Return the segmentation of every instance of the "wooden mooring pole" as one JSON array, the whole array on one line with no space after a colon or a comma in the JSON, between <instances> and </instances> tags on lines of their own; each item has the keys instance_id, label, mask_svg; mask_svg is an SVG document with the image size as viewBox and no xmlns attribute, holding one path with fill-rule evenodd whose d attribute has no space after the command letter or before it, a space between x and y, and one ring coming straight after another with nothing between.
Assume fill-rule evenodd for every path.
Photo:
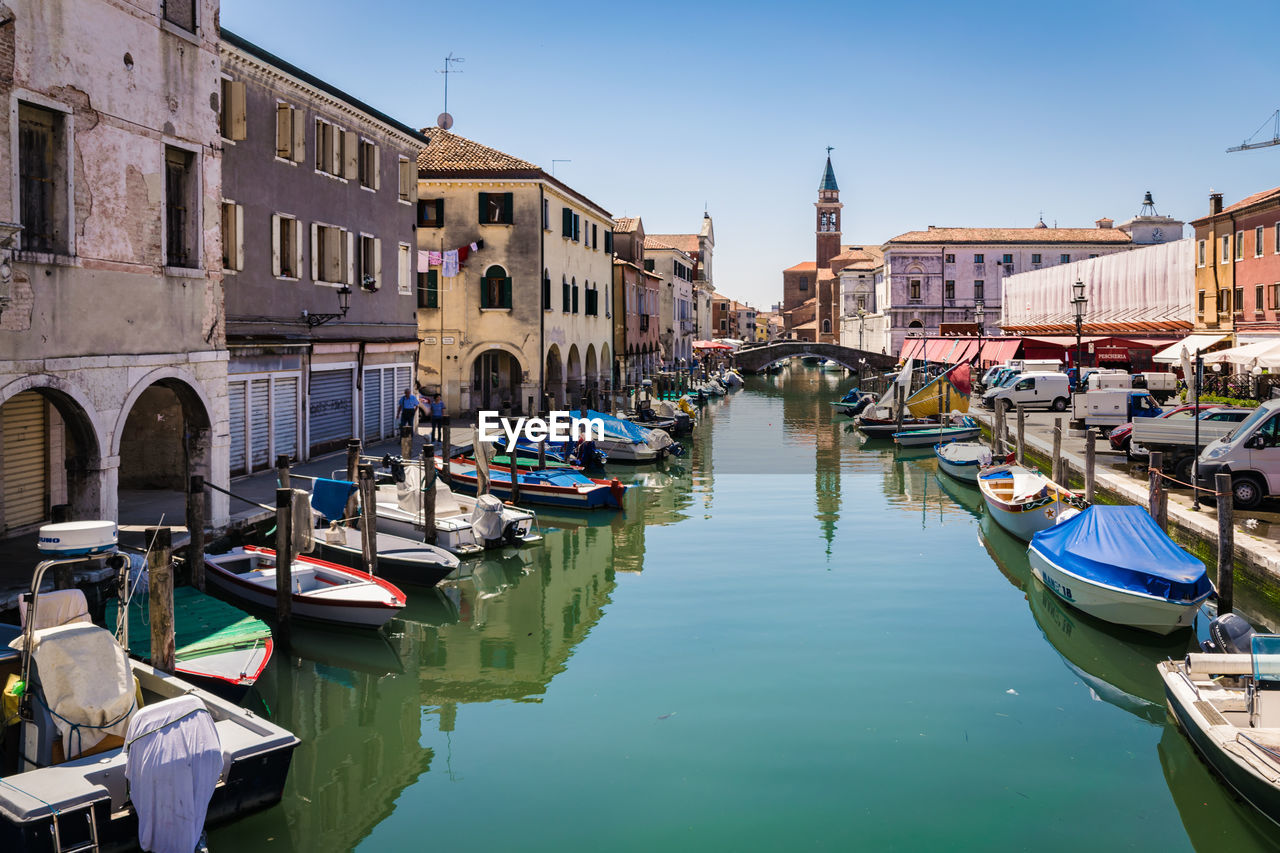
<instances>
[{"instance_id":1,"label":"wooden mooring pole","mask_svg":"<svg viewBox=\"0 0 1280 853\"><path fill-rule=\"evenodd\" d=\"M993 455L1001 458L995 461L1002 461L1003 456L1008 452L1004 440L1005 414L1004 407L997 402L994 408L992 444L993 448Z\"/></svg>"},{"instance_id":2,"label":"wooden mooring pole","mask_svg":"<svg viewBox=\"0 0 1280 853\"><path fill-rule=\"evenodd\" d=\"M1217 576L1218 598L1218 614L1223 614L1233 612L1234 558L1233 490L1230 474L1220 474L1215 475L1215 485L1218 521Z\"/></svg>"},{"instance_id":3,"label":"wooden mooring pole","mask_svg":"<svg viewBox=\"0 0 1280 853\"><path fill-rule=\"evenodd\" d=\"M1096 455L1095 442L1097 438L1093 429L1087 429L1085 439L1085 470L1084 474L1085 492L1085 498L1087 502L1092 503L1094 499L1096 481L1095 477Z\"/></svg>"},{"instance_id":4,"label":"wooden mooring pole","mask_svg":"<svg viewBox=\"0 0 1280 853\"><path fill-rule=\"evenodd\" d=\"M424 533L424 541L430 544L435 544L437 540L437 533L435 520L436 506L436 470L434 462L434 447L428 443L423 447L422 454L424 467L422 479L422 498Z\"/></svg>"},{"instance_id":5,"label":"wooden mooring pole","mask_svg":"<svg viewBox=\"0 0 1280 853\"><path fill-rule=\"evenodd\" d=\"M514 446L508 447L508 461L510 464L510 501L512 505L518 505L520 497L520 477L518 455Z\"/></svg>"},{"instance_id":6,"label":"wooden mooring pole","mask_svg":"<svg viewBox=\"0 0 1280 853\"><path fill-rule=\"evenodd\" d=\"M276 492L276 636L287 645L291 636L292 590L291 570L292 566L292 506L293 494L290 488L278 488Z\"/></svg>"},{"instance_id":7,"label":"wooden mooring pole","mask_svg":"<svg viewBox=\"0 0 1280 853\"><path fill-rule=\"evenodd\" d=\"M902 429L905 396L903 389L900 385L895 385L895 407L896 431L900 432Z\"/></svg>"},{"instance_id":8,"label":"wooden mooring pole","mask_svg":"<svg viewBox=\"0 0 1280 853\"><path fill-rule=\"evenodd\" d=\"M413 427L408 425L400 427L401 458L406 461L412 460L412 433Z\"/></svg>"},{"instance_id":9,"label":"wooden mooring pole","mask_svg":"<svg viewBox=\"0 0 1280 853\"><path fill-rule=\"evenodd\" d=\"M347 454L347 479L351 482L355 482L357 477L361 444L360 439L348 439L346 448Z\"/></svg>"},{"instance_id":10,"label":"wooden mooring pole","mask_svg":"<svg viewBox=\"0 0 1280 853\"><path fill-rule=\"evenodd\" d=\"M205 590L204 565L205 531L205 490L204 477L200 475L190 476L187 509L187 525L189 533L189 544L187 550L187 561L190 584L202 592Z\"/></svg>"},{"instance_id":11,"label":"wooden mooring pole","mask_svg":"<svg viewBox=\"0 0 1280 853\"><path fill-rule=\"evenodd\" d=\"M370 575L376 574L377 565L376 542L376 491L374 483L374 470L371 464L361 464L358 470L358 487L361 505L361 517L360 522L363 570Z\"/></svg>"},{"instance_id":12,"label":"wooden mooring pole","mask_svg":"<svg viewBox=\"0 0 1280 853\"><path fill-rule=\"evenodd\" d=\"M447 484L451 484L450 460L452 455L451 430L449 421L447 418L443 421L442 428L442 447L441 454L443 466L443 475Z\"/></svg>"},{"instance_id":13,"label":"wooden mooring pole","mask_svg":"<svg viewBox=\"0 0 1280 853\"><path fill-rule=\"evenodd\" d=\"M537 466L540 471L546 468L547 446L547 441L544 437L538 444L538 457Z\"/></svg>"},{"instance_id":14,"label":"wooden mooring pole","mask_svg":"<svg viewBox=\"0 0 1280 853\"><path fill-rule=\"evenodd\" d=\"M1163 453L1159 451L1151 451L1149 457L1148 476L1149 480L1148 509L1150 515L1161 529L1167 533L1167 498L1162 474L1163 466Z\"/></svg>"},{"instance_id":15,"label":"wooden mooring pole","mask_svg":"<svg viewBox=\"0 0 1280 853\"><path fill-rule=\"evenodd\" d=\"M1063 427L1061 418L1056 418L1053 430L1052 460L1051 477L1054 482L1065 486L1065 473L1063 465L1062 450Z\"/></svg>"},{"instance_id":16,"label":"wooden mooring pole","mask_svg":"<svg viewBox=\"0 0 1280 853\"><path fill-rule=\"evenodd\" d=\"M1017 404L1017 410L1016 433L1016 460L1019 465L1024 464L1025 456L1025 408L1023 404Z\"/></svg>"},{"instance_id":17,"label":"wooden mooring pole","mask_svg":"<svg viewBox=\"0 0 1280 853\"><path fill-rule=\"evenodd\" d=\"M290 457L284 453L276 456L276 465L279 487L290 488Z\"/></svg>"},{"instance_id":18,"label":"wooden mooring pole","mask_svg":"<svg viewBox=\"0 0 1280 853\"><path fill-rule=\"evenodd\" d=\"M149 528L146 532L146 539L150 544L147 561L149 576L149 612L151 632L151 663L156 669L172 674L175 666L174 583L172 568L172 540L170 527Z\"/></svg>"}]
</instances>

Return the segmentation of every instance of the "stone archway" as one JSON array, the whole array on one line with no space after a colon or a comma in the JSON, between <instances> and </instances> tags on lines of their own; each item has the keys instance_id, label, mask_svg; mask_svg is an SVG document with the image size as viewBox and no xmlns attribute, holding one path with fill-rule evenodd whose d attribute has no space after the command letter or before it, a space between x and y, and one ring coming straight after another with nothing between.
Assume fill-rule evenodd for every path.
<instances>
[{"instance_id":1,"label":"stone archway","mask_svg":"<svg viewBox=\"0 0 1280 853\"><path fill-rule=\"evenodd\" d=\"M562 360L558 345L553 344L548 347L545 358L543 392L545 398L550 396L552 408L564 408L565 383Z\"/></svg>"},{"instance_id":2,"label":"stone archway","mask_svg":"<svg viewBox=\"0 0 1280 853\"><path fill-rule=\"evenodd\" d=\"M480 410L506 412L522 408L521 391L522 367L517 357L503 349L489 349L479 352L474 358L471 368L471 400L473 408Z\"/></svg>"},{"instance_id":3,"label":"stone archway","mask_svg":"<svg viewBox=\"0 0 1280 853\"><path fill-rule=\"evenodd\" d=\"M568 353L566 361L566 379L565 386L567 407L575 407L579 404L583 389L582 359L577 344L571 344Z\"/></svg>"},{"instance_id":4,"label":"stone archway","mask_svg":"<svg viewBox=\"0 0 1280 853\"><path fill-rule=\"evenodd\" d=\"M113 436L113 450L120 460L119 488L123 491L167 490L185 491L190 475L199 475L211 480L211 445L212 421L207 402L194 384L175 376L148 376L137 384L127 399Z\"/></svg>"},{"instance_id":5,"label":"stone archway","mask_svg":"<svg viewBox=\"0 0 1280 853\"><path fill-rule=\"evenodd\" d=\"M584 382L586 390L589 395L594 395L599 390L600 386L598 382L598 367L596 351L594 344L589 344L587 348L584 363Z\"/></svg>"},{"instance_id":6,"label":"stone archway","mask_svg":"<svg viewBox=\"0 0 1280 853\"><path fill-rule=\"evenodd\" d=\"M602 389L611 391L614 385L613 370L613 363L609 345L606 343L601 346L598 371L598 377L599 385Z\"/></svg>"}]
</instances>

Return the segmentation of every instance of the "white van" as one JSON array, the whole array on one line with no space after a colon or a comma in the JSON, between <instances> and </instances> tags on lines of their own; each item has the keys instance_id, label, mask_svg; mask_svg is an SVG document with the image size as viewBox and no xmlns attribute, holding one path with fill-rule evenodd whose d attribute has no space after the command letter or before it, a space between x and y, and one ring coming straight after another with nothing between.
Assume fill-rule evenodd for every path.
<instances>
[{"instance_id":1,"label":"white van","mask_svg":"<svg viewBox=\"0 0 1280 853\"><path fill-rule=\"evenodd\" d=\"M1052 359L1042 359L1040 360L1024 360L1023 367L1023 372L1028 373L1037 372L1057 373L1062 372L1063 364L1060 360Z\"/></svg>"},{"instance_id":2,"label":"white van","mask_svg":"<svg viewBox=\"0 0 1280 853\"><path fill-rule=\"evenodd\" d=\"M1133 377L1125 371L1097 371L1089 374L1086 378L1086 391L1100 390L1129 389L1133 387Z\"/></svg>"},{"instance_id":3,"label":"white van","mask_svg":"<svg viewBox=\"0 0 1280 853\"><path fill-rule=\"evenodd\" d=\"M1046 408L1055 411L1065 411L1070 398L1069 381L1065 374L1056 372L1028 372L1019 375L1016 380L1009 385L999 389L989 398L984 398L984 404L992 407L1003 406L1007 412L1020 404L1030 408Z\"/></svg>"},{"instance_id":4,"label":"white van","mask_svg":"<svg viewBox=\"0 0 1280 853\"><path fill-rule=\"evenodd\" d=\"M1270 400L1260 405L1258 409L1227 435L1208 443L1198 458L1197 482L1202 487L1212 490L1215 485L1214 476L1219 473L1231 474L1234 504L1243 509L1255 509L1265 497L1280 494L1280 400Z\"/></svg>"}]
</instances>

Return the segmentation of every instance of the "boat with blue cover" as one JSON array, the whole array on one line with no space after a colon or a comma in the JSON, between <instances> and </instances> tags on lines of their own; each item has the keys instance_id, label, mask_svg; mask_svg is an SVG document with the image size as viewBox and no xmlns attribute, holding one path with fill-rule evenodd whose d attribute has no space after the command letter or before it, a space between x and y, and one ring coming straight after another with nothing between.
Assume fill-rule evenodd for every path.
<instances>
[{"instance_id":1,"label":"boat with blue cover","mask_svg":"<svg viewBox=\"0 0 1280 853\"><path fill-rule=\"evenodd\" d=\"M524 502L577 509L622 509L626 487L617 480L594 479L572 469L521 470L519 474L520 501ZM458 492L474 496L479 488L476 466L460 458L451 460L450 476L451 486ZM511 471L497 468L489 468L489 492L504 500L511 500Z\"/></svg>"},{"instance_id":2,"label":"boat with blue cover","mask_svg":"<svg viewBox=\"0 0 1280 853\"><path fill-rule=\"evenodd\" d=\"M600 422L603 426L604 436L595 442L611 461L620 462L642 463L658 461L668 454L677 456L682 455L683 449L661 429L649 429L631 421L618 418L596 410L585 409L578 416L587 420Z\"/></svg>"},{"instance_id":3,"label":"boat with blue cover","mask_svg":"<svg viewBox=\"0 0 1280 853\"><path fill-rule=\"evenodd\" d=\"M1141 507L1097 505L1035 534L1027 551L1032 571L1057 596L1077 608L1105 621L1163 634L1191 626L1200 607L1215 591L1203 563L1171 540Z\"/></svg>"}]
</instances>

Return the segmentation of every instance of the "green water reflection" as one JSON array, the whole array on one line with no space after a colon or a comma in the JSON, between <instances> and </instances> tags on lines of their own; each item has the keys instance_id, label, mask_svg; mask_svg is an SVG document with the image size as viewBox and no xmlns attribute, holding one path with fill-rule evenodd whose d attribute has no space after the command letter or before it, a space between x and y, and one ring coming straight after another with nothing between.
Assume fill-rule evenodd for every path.
<instances>
[{"instance_id":1,"label":"green water reflection","mask_svg":"<svg viewBox=\"0 0 1280 853\"><path fill-rule=\"evenodd\" d=\"M484 847L515 850L1037 849L1268 850L1278 831L1220 786L1166 718L1154 661L1184 652L1189 637L1155 638L1101 623L1060 604L1030 575L1023 545L989 524L975 490L939 474L931 455L864 440L827 403L854 383L795 364L707 407L688 455L657 470L619 470L631 489L625 514L542 515L546 546L478 563L471 578L429 593L411 590L409 607L379 635L301 631L293 656L278 656L258 688L262 708L302 738L281 806L212 833L213 849L380 850Z\"/></svg>"}]
</instances>

